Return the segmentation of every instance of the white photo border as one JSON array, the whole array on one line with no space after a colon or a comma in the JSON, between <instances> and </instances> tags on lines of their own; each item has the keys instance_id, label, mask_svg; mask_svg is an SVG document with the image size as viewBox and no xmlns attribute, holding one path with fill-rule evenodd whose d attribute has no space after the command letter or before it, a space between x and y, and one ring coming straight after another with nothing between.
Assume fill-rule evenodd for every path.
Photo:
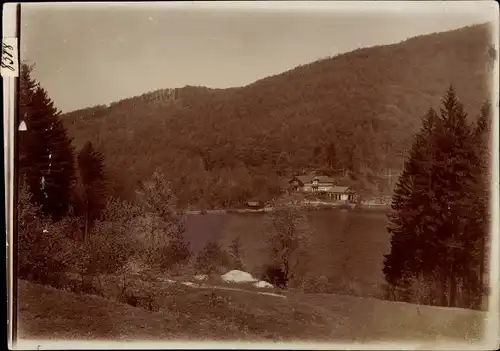
<instances>
[{"instance_id":1,"label":"white photo border","mask_svg":"<svg viewBox=\"0 0 500 351\"><path fill-rule=\"evenodd\" d=\"M467 344L444 340L440 343L429 343L416 340L408 343L399 342L365 343L333 343L291 342L286 343L228 342L153 342L137 341L133 342L36 340L15 342L15 324L16 312L12 297L16 290L13 283L14 276L13 265L14 200L15 183L14 174L14 144L17 131L16 120L16 78L3 77L4 97L4 137L5 179L7 243L8 294L9 348L35 349L90 349L94 348L125 349L163 349L167 348L184 349L311 349L323 350L340 349L391 350L412 349L461 350L494 349L499 347L500 318L499 313L500 252L499 201L499 128L499 61L495 59L492 78L491 97L493 113L492 138L492 170L491 199L490 256L489 269L491 289L488 299L488 315L483 342L474 344ZM430 6L425 10L430 12L475 9L482 6L485 12L490 12L492 20L492 43L497 51L499 47L499 9L496 1L230 1L224 2L206 1L190 2L119 2L113 3L102 2L46 3L37 5L54 6L150 6L208 8L212 9L265 11L271 8L292 11L324 11L325 9L339 11L414 11L423 10L423 4ZM18 37L19 19L17 13L18 3L8 3L3 5L3 37Z\"/></svg>"}]
</instances>

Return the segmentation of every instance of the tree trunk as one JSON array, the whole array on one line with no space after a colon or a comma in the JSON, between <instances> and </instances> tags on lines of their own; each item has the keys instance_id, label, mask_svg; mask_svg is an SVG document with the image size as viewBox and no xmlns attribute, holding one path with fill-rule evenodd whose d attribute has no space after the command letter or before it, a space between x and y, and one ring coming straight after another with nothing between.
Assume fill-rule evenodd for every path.
<instances>
[{"instance_id":1,"label":"tree trunk","mask_svg":"<svg viewBox=\"0 0 500 351\"><path fill-rule=\"evenodd\" d=\"M84 225L84 239L85 243L89 243L90 242L89 233L89 226L90 214L89 216L90 210L89 195L89 191L88 188L85 194L85 206Z\"/></svg>"},{"instance_id":2,"label":"tree trunk","mask_svg":"<svg viewBox=\"0 0 500 351\"><path fill-rule=\"evenodd\" d=\"M441 271L441 275L440 279L441 281L440 304L441 306L446 307L447 305L447 276L445 268L442 268Z\"/></svg>"},{"instance_id":3,"label":"tree trunk","mask_svg":"<svg viewBox=\"0 0 500 351\"><path fill-rule=\"evenodd\" d=\"M484 280L485 264L486 259L485 254L485 240L484 235L481 235L480 246L480 255L479 260L480 258L479 266L480 264L479 271L479 289L476 289L477 293L479 294L480 308L485 308L485 302L484 304L485 296L485 284Z\"/></svg>"},{"instance_id":4,"label":"tree trunk","mask_svg":"<svg viewBox=\"0 0 500 351\"><path fill-rule=\"evenodd\" d=\"M469 280L467 274L467 272L464 272L463 282L462 287L462 305L467 308L470 308L471 306L470 291L469 284Z\"/></svg>"},{"instance_id":5,"label":"tree trunk","mask_svg":"<svg viewBox=\"0 0 500 351\"><path fill-rule=\"evenodd\" d=\"M84 219L84 242L88 244L89 243L88 232L88 211L86 211Z\"/></svg>"},{"instance_id":6,"label":"tree trunk","mask_svg":"<svg viewBox=\"0 0 500 351\"><path fill-rule=\"evenodd\" d=\"M290 279L290 273L289 268L290 270L288 257L284 257L283 262L284 274L287 280Z\"/></svg>"},{"instance_id":7,"label":"tree trunk","mask_svg":"<svg viewBox=\"0 0 500 351\"><path fill-rule=\"evenodd\" d=\"M451 268L449 274L450 274L450 278L449 279L450 285L449 289L450 289L448 306L451 307L457 307L456 299L457 287L456 272L453 271L453 265L452 263Z\"/></svg>"}]
</instances>

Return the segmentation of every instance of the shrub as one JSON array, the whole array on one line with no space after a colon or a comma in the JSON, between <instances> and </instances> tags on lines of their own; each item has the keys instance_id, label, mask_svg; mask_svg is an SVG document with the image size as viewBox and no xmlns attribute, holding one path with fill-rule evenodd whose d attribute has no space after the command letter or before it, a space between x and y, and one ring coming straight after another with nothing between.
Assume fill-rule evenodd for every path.
<instances>
[{"instance_id":1,"label":"shrub","mask_svg":"<svg viewBox=\"0 0 500 351\"><path fill-rule=\"evenodd\" d=\"M264 265L260 270L259 279L271 283L273 286L278 287L283 289L287 287L288 282L288 278L286 276L284 272L281 268L274 265Z\"/></svg>"},{"instance_id":2,"label":"shrub","mask_svg":"<svg viewBox=\"0 0 500 351\"><path fill-rule=\"evenodd\" d=\"M238 237L234 239L233 239L229 247L230 259L230 263L231 269L234 269L244 271L246 270L242 260L242 252L241 245L239 237Z\"/></svg>"},{"instance_id":3,"label":"shrub","mask_svg":"<svg viewBox=\"0 0 500 351\"><path fill-rule=\"evenodd\" d=\"M408 300L407 294L401 287L392 285L386 283L382 285L381 290L382 299L390 301L403 301L407 302Z\"/></svg>"},{"instance_id":4,"label":"shrub","mask_svg":"<svg viewBox=\"0 0 500 351\"><path fill-rule=\"evenodd\" d=\"M72 286L73 290L72 291L76 293L80 293L89 294L100 296L104 296L103 292L102 291L102 287L100 287L100 282L98 288L95 283L96 278L94 276L90 275L82 275L79 284L73 284Z\"/></svg>"},{"instance_id":5,"label":"shrub","mask_svg":"<svg viewBox=\"0 0 500 351\"><path fill-rule=\"evenodd\" d=\"M133 255L134 251L127 241L115 236L96 235L91 238L87 247L88 253L85 269L83 273L92 275L103 274L112 274L118 272L121 268L125 266L129 258Z\"/></svg>"},{"instance_id":6,"label":"shrub","mask_svg":"<svg viewBox=\"0 0 500 351\"><path fill-rule=\"evenodd\" d=\"M40 207L36 206L31 203L31 196L25 183L21 183L19 191L18 212L18 231L17 229L18 247L18 273L20 278L30 280L42 284L60 287L62 279L68 268L68 263L65 256L65 245L66 238L62 235L53 221L43 216Z\"/></svg>"},{"instance_id":7,"label":"shrub","mask_svg":"<svg viewBox=\"0 0 500 351\"><path fill-rule=\"evenodd\" d=\"M179 237L169 241L162 249L160 253L159 262L160 268L166 269L170 268L175 265L182 265L187 263L191 257L191 253L189 249L188 245L180 235Z\"/></svg>"},{"instance_id":8,"label":"shrub","mask_svg":"<svg viewBox=\"0 0 500 351\"><path fill-rule=\"evenodd\" d=\"M324 276L320 276L318 277L309 277L304 280L301 287L304 292L311 293L333 293L333 287L328 277Z\"/></svg>"},{"instance_id":9,"label":"shrub","mask_svg":"<svg viewBox=\"0 0 500 351\"><path fill-rule=\"evenodd\" d=\"M147 237L142 255L144 262L154 268L169 269L176 265L186 264L191 256L188 245L184 239L184 226L183 219L177 209L177 198L173 192L171 184L164 176L160 170L156 170L153 174L151 178L143 182L136 193L136 199L142 212L143 217L141 230Z\"/></svg>"},{"instance_id":10,"label":"shrub","mask_svg":"<svg viewBox=\"0 0 500 351\"><path fill-rule=\"evenodd\" d=\"M217 273L221 273L229 268L230 260L228 255L226 251L222 249L220 245L216 242L210 241L205 246L199 253L196 259L195 264L195 268L199 273L208 274Z\"/></svg>"},{"instance_id":11,"label":"shrub","mask_svg":"<svg viewBox=\"0 0 500 351\"><path fill-rule=\"evenodd\" d=\"M135 252L134 244L129 235L129 229L137 214L137 208L126 202L118 199L111 198L107 203L102 215L100 219L96 221L92 232L85 247L86 255L83 273L94 275L115 273L124 267L130 258Z\"/></svg>"},{"instance_id":12,"label":"shrub","mask_svg":"<svg viewBox=\"0 0 500 351\"><path fill-rule=\"evenodd\" d=\"M403 278L403 284L393 285L387 283L383 285L382 290L384 299L392 301L399 301L429 305L435 305L439 304L439 300L441 293L441 289L438 282L432 277L425 277L421 275L417 277L412 275L405 275Z\"/></svg>"},{"instance_id":13,"label":"shrub","mask_svg":"<svg viewBox=\"0 0 500 351\"><path fill-rule=\"evenodd\" d=\"M273 210L266 215L264 225L265 232L267 239L267 247L270 257L273 266L280 269L285 274L285 279L279 279L282 285L295 280L300 281L306 273L307 269L308 256L310 253L310 237L312 237L312 229L309 223L304 207L299 205L299 198L293 195L289 195L279 199L273 203Z\"/></svg>"},{"instance_id":14,"label":"shrub","mask_svg":"<svg viewBox=\"0 0 500 351\"><path fill-rule=\"evenodd\" d=\"M352 296L363 296L363 293L359 282L355 280L349 279L344 279L346 280L342 280L337 290L337 287L335 287L335 292L336 290L340 294Z\"/></svg>"},{"instance_id":15,"label":"shrub","mask_svg":"<svg viewBox=\"0 0 500 351\"><path fill-rule=\"evenodd\" d=\"M431 305L435 305L439 303L440 291L439 287L437 283L434 279L428 279L421 277L414 277L410 279L409 294L409 302L419 304Z\"/></svg>"},{"instance_id":16,"label":"shrub","mask_svg":"<svg viewBox=\"0 0 500 351\"><path fill-rule=\"evenodd\" d=\"M152 286L146 285L141 293L138 293L134 291L129 287L124 276L121 284L119 293L117 297L117 301L119 302L128 304L134 307L138 307L146 309L150 311L159 311L159 305Z\"/></svg>"}]
</instances>

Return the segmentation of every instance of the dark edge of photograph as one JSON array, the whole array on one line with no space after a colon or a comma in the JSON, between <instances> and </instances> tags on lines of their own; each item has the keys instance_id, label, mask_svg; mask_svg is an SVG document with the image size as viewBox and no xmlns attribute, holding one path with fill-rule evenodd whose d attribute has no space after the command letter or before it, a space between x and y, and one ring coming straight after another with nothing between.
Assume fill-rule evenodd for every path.
<instances>
[{"instance_id":1,"label":"dark edge of photograph","mask_svg":"<svg viewBox=\"0 0 500 351\"><path fill-rule=\"evenodd\" d=\"M18 200L18 181L19 169L18 165L19 161L18 134L20 132L19 128L21 119L19 115L20 95L20 77L17 77L15 86L14 127L15 129L13 134L14 148L13 171L13 178L15 186L14 191L12 191L13 197L13 221L13 232L14 232L12 244L13 252L13 261L14 266L11 269L13 288L13 311L17 311L18 303L17 265L18 259L18 242L17 238L18 216L17 206ZM18 48L21 47L20 41L21 37L21 5L19 2L16 6L16 29ZM13 321L13 346L15 347L17 343L18 314L14 312ZM19 65L21 64L22 58L19 50Z\"/></svg>"},{"instance_id":2,"label":"dark edge of photograph","mask_svg":"<svg viewBox=\"0 0 500 351\"><path fill-rule=\"evenodd\" d=\"M6 335L6 346L10 349L15 349L17 342L17 270L15 269L17 260L17 242L15 233L17 232L17 210L15 205L17 201L17 161L18 157L17 148L18 119L19 91L19 76L6 78L2 76L2 94L3 110L2 137L4 148L2 158L4 170L2 187L4 196L4 224L6 259L5 263L6 305ZM10 37L16 38L18 51L18 72L20 67L19 53L20 41L20 27L21 3L7 2L2 5L2 38ZM13 84L5 84L6 79L13 80Z\"/></svg>"}]
</instances>

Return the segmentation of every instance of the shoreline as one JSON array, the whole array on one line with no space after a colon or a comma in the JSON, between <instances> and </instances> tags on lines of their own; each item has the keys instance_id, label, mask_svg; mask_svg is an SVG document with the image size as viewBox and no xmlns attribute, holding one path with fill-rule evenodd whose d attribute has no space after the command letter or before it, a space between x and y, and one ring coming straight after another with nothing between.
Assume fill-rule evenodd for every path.
<instances>
[{"instance_id":1,"label":"shoreline","mask_svg":"<svg viewBox=\"0 0 500 351\"><path fill-rule=\"evenodd\" d=\"M380 204L346 204L342 203L336 204L326 204L323 203L319 204L310 204L305 206L307 210L324 210L328 209L337 210L389 210L390 205ZM188 210L182 211L183 214L192 215L222 214L232 214L236 213L241 214L248 214L265 213L273 211L273 207L266 207L258 209L239 208L225 209L199 210Z\"/></svg>"}]
</instances>

